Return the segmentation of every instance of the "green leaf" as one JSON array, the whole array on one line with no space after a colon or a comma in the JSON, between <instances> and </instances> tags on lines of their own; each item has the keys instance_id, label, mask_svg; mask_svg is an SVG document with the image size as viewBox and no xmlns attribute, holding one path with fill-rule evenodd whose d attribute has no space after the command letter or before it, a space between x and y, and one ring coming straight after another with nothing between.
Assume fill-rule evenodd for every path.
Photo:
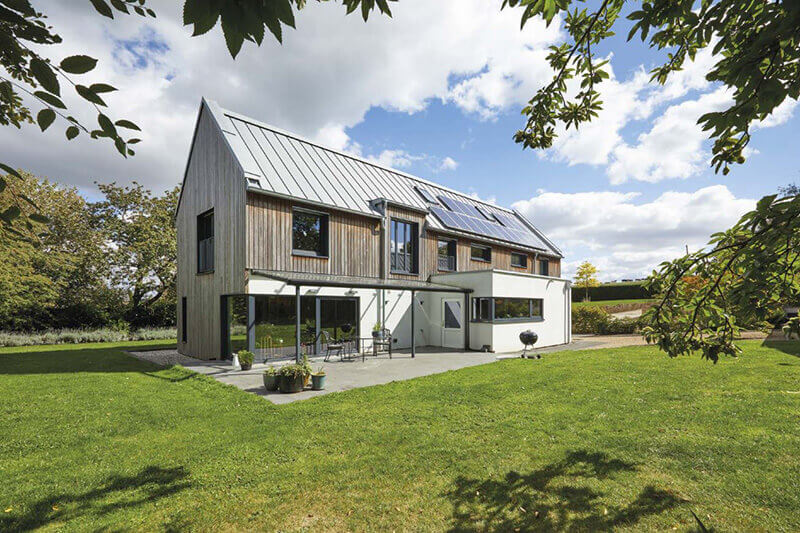
<instances>
[{"instance_id":1,"label":"green leaf","mask_svg":"<svg viewBox=\"0 0 800 533\"><path fill-rule=\"evenodd\" d=\"M96 94L101 93L105 93L114 91L118 90L116 88L108 84L102 83L96 83L89 86L89 89Z\"/></svg>"},{"instance_id":2,"label":"green leaf","mask_svg":"<svg viewBox=\"0 0 800 533\"><path fill-rule=\"evenodd\" d=\"M40 110L37 116L37 120L38 124L43 132L52 124L56 117L55 111L50 108L45 108Z\"/></svg>"},{"instance_id":3,"label":"green leaf","mask_svg":"<svg viewBox=\"0 0 800 533\"><path fill-rule=\"evenodd\" d=\"M65 104L57 97L47 92L43 91L36 91L32 94L44 102L54 107L62 109L66 109Z\"/></svg>"},{"instance_id":4,"label":"green leaf","mask_svg":"<svg viewBox=\"0 0 800 533\"><path fill-rule=\"evenodd\" d=\"M74 126L69 126L66 130L65 134L67 139L70 140L78 136L80 131L78 127Z\"/></svg>"},{"instance_id":5,"label":"green leaf","mask_svg":"<svg viewBox=\"0 0 800 533\"><path fill-rule=\"evenodd\" d=\"M50 220L47 216L37 213L32 213L27 216L31 219L36 222L44 224L49 224Z\"/></svg>"},{"instance_id":6,"label":"green leaf","mask_svg":"<svg viewBox=\"0 0 800 533\"><path fill-rule=\"evenodd\" d=\"M96 94L87 87L82 85L76 85L75 89L81 97L88 101L99 105L106 106L105 102Z\"/></svg>"},{"instance_id":7,"label":"green leaf","mask_svg":"<svg viewBox=\"0 0 800 533\"><path fill-rule=\"evenodd\" d=\"M119 127L130 129L132 130L141 131L141 129L134 123L130 121L125 119L122 119L115 122L115 125Z\"/></svg>"},{"instance_id":8,"label":"green leaf","mask_svg":"<svg viewBox=\"0 0 800 533\"><path fill-rule=\"evenodd\" d=\"M7 223L11 223L15 219L19 217L21 212L19 208L14 204L0 214L0 218Z\"/></svg>"},{"instance_id":9,"label":"green leaf","mask_svg":"<svg viewBox=\"0 0 800 533\"><path fill-rule=\"evenodd\" d=\"M110 6L103 0L90 0L97 12L104 16L108 17L113 19L113 12Z\"/></svg>"},{"instance_id":10,"label":"green leaf","mask_svg":"<svg viewBox=\"0 0 800 533\"><path fill-rule=\"evenodd\" d=\"M98 122L102 130L111 137L117 137L117 132L115 127L111 120L104 114L100 113L98 116Z\"/></svg>"},{"instance_id":11,"label":"green leaf","mask_svg":"<svg viewBox=\"0 0 800 533\"><path fill-rule=\"evenodd\" d=\"M30 63L30 69L35 78L44 89L56 95L60 95L60 87L56 75L47 62L38 57L34 57Z\"/></svg>"},{"instance_id":12,"label":"green leaf","mask_svg":"<svg viewBox=\"0 0 800 533\"><path fill-rule=\"evenodd\" d=\"M83 74L94 69L97 63L97 59L84 55L76 55L65 58L60 64L60 68L65 71L72 74Z\"/></svg>"},{"instance_id":13,"label":"green leaf","mask_svg":"<svg viewBox=\"0 0 800 533\"><path fill-rule=\"evenodd\" d=\"M6 173L14 176L21 180L25 180L24 179L16 170L5 164L1 163L0 164L0 169L4 170Z\"/></svg>"},{"instance_id":14,"label":"green leaf","mask_svg":"<svg viewBox=\"0 0 800 533\"><path fill-rule=\"evenodd\" d=\"M6 180L2 177L0 177L0 193L4 192L3 191L6 187Z\"/></svg>"}]
</instances>

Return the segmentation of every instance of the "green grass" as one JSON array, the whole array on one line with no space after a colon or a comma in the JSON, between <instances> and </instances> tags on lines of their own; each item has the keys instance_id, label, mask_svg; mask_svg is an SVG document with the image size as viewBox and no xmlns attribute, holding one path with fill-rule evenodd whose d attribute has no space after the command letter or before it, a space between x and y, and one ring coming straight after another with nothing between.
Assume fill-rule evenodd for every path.
<instances>
[{"instance_id":1,"label":"green grass","mask_svg":"<svg viewBox=\"0 0 800 533\"><path fill-rule=\"evenodd\" d=\"M603 307L620 305L637 304L643 304L655 302L655 299L620 299L618 300L592 301L586 302L572 302L573 308L586 306L587 307Z\"/></svg>"},{"instance_id":2,"label":"green grass","mask_svg":"<svg viewBox=\"0 0 800 533\"><path fill-rule=\"evenodd\" d=\"M717 530L797 531L800 527L800 379L800 343L780 343L777 350L746 341L744 356L714 365L692 358L672 360L650 347L557 353L538 361L508 360L414 380L332 394L282 407L180 368L162 369L126 356L117 348L35 350L0 355L0 530L32 529L105 530L199 529L206 530L471 530L512 531L567 529L684 530L693 527L692 511Z\"/></svg>"}]
</instances>

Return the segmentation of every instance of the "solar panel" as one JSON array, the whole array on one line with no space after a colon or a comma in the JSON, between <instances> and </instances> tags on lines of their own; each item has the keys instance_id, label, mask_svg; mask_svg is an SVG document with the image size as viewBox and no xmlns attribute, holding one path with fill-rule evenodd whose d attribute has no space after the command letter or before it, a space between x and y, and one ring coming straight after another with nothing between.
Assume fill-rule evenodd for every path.
<instances>
[{"instance_id":1,"label":"solar panel","mask_svg":"<svg viewBox=\"0 0 800 533\"><path fill-rule=\"evenodd\" d=\"M485 220L459 212L455 210L449 211L432 205L431 212L448 228L462 231L511 243L542 249L547 249L546 245L533 233L518 221L503 213L502 219L508 221L505 226L489 222ZM458 207L455 202L459 202L449 198L439 197L444 203L453 202L453 206ZM511 227L513 220L516 227ZM460 201L461 205L468 205Z\"/></svg>"},{"instance_id":2,"label":"solar panel","mask_svg":"<svg viewBox=\"0 0 800 533\"><path fill-rule=\"evenodd\" d=\"M437 204L439 203L432 193L426 189L416 186L414 188L421 197L427 202L433 204Z\"/></svg>"},{"instance_id":3,"label":"solar panel","mask_svg":"<svg viewBox=\"0 0 800 533\"><path fill-rule=\"evenodd\" d=\"M452 211L469 216L476 217L478 214L476 208L472 205L462 201L440 195L438 198L442 203Z\"/></svg>"}]
</instances>

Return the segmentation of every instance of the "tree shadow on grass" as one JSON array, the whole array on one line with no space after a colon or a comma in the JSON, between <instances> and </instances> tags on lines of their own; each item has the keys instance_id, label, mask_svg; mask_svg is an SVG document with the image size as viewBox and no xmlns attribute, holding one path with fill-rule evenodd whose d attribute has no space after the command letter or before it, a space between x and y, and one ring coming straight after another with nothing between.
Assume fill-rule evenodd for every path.
<instances>
[{"instance_id":1,"label":"tree shadow on grass","mask_svg":"<svg viewBox=\"0 0 800 533\"><path fill-rule=\"evenodd\" d=\"M796 340L776 340L772 339L770 340L766 340L762 343L762 347L771 348L796 357L800 357L800 341Z\"/></svg>"},{"instance_id":2,"label":"tree shadow on grass","mask_svg":"<svg viewBox=\"0 0 800 533\"><path fill-rule=\"evenodd\" d=\"M122 348L87 348L79 350L75 349L22 352L18 353L0 353L0 375L64 374L80 372L87 373L106 373L148 371L155 371L163 368L153 363L137 359L122 352Z\"/></svg>"},{"instance_id":3,"label":"tree shadow on grass","mask_svg":"<svg viewBox=\"0 0 800 533\"><path fill-rule=\"evenodd\" d=\"M635 524L643 517L663 512L686 502L670 492L648 485L629 504L617 505L602 502L603 493L590 487L592 481L612 478L618 473L636 471L634 463L609 458L605 453L581 450L568 452L563 460L550 464L526 474L510 471L501 479L473 479L462 477L456 478L455 487L445 495L451 500L453 508L451 531L518 531L609 530L618 526Z\"/></svg>"},{"instance_id":4,"label":"tree shadow on grass","mask_svg":"<svg viewBox=\"0 0 800 533\"><path fill-rule=\"evenodd\" d=\"M111 476L100 486L86 492L53 494L26 507L20 514L14 512L0 516L0 531L26 531L41 527L51 522L63 523L86 516L99 517L118 510L136 507L175 494L192 486L188 479L188 472L184 467L166 468L151 466L132 476Z\"/></svg>"}]
</instances>

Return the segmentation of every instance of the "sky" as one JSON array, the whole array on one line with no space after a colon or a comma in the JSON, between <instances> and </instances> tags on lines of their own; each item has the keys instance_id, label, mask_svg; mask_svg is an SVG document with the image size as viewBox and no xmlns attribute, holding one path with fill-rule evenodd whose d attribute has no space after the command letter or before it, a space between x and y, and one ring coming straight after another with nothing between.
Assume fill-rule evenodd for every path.
<instances>
[{"instance_id":1,"label":"sky","mask_svg":"<svg viewBox=\"0 0 800 533\"><path fill-rule=\"evenodd\" d=\"M746 162L725 177L710 170L710 143L695 121L702 113L725 108L732 100L727 89L708 83L703 76L715 59L705 51L662 86L649 83L649 72L664 56L639 43L615 37L597 51L610 59L612 77L600 87L604 109L592 123L560 133L552 148L545 151L522 150L511 137L524 123L519 109L553 75L546 61L547 47L564 37L559 20L548 27L534 19L520 32L518 10L500 10L501 0L405 0L392 4L392 19L374 14L367 24L335 2L311 3L297 15L297 29L285 29L283 46L267 37L261 48L246 42L236 61L229 56L219 26L204 36L191 37L191 30L181 24L180 2L150 1L157 19L118 15L113 21L97 16L88 2L33 1L64 41L42 51L55 60L81 52L100 59L96 70L79 78L86 84L106 81L121 90L105 95L111 117L133 119L143 130L134 158L122 159L110 144L81 137L66 143L62 124L42 134L36 126L0 129L0 151L4 162L66 185L76 186L89 199L97 199L96 182L141 183L158 193L181 183L201 96L218 102L221 106L352 153L523 212L564 251L564 276L568 278L583 260L596 264L601 281L639 278L647 275L661 262L703 246L711 233L729 227L761 197L800 179L800 156L796 147L800 126L795 101L787 101L756 128ZM76 96L64 97L74 115L92 125L96 117Z\"/></svg>"}]
</instances>

